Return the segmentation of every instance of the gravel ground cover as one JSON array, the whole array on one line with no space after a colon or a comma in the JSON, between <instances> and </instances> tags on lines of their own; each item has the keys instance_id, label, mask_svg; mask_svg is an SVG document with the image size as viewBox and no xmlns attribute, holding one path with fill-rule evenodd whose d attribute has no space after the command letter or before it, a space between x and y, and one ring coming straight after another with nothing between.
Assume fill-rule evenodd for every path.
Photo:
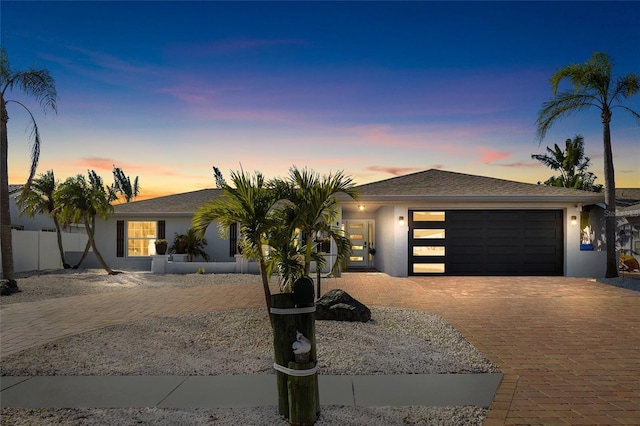
<instances>
[{"instance_id":1,"label":"gravel ground cover","mask_svg":"<svg viewBox=\"0 0 640 426\"><path fill-rule=\"evenodd\" d=\"M271 331L264 309L239 309L148 319L109 327L73 336L4 357L0 366L0 375L178 375L273 374ZM373 307L371 321L367 323L349 323L318 321L316 325L317 350L321 374L348 374L466 373L499 372L498 368L488 360L459 333L438 316L404 309ZM89 425L124 424L173 425L177 424L266 425L289 424L277 412L277 408L175 410L151 408L141 409L1 409L1 425L85 424ZM231 274L209 275L158 275L130 272L113 276L97 270L66 271L18 277L22 292L2 298L2 304L20 303L57 297L127 290L133 288L168 286L195 286L237 283L260 282L260 276ZM487 411L479 407L350 407L323 406L317 425L394 425L399 424L462 425L481 425Z\"/></svg>"}]
</instances>

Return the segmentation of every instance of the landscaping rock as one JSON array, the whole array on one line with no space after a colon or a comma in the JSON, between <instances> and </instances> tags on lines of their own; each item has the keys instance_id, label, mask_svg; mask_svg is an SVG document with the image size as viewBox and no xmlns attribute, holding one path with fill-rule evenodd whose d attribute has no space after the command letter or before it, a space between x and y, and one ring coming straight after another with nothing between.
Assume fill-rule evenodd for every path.
<instances>
[{"instance_id":1,"label":"landscaping rock","mask_svg":"<svg viewBox=\"0 0 640 426\"><path fill-rule=\"evenodd\" d=\"M10 295L14 293L20 292L20 289L18 288L17 281L12 279L3 279L1 280L0 281L0 295L3 296Z\"/></svg>"},{"instance_id":2,"label":"landscaping rock","mask_svg":"<svg viewBox=\"0 0 640 426\"><path fill-rule=\"evenodd\" d=\"M335 289L328 292L316 301L316 319L321 320L352 321L367 322L371 319L371 312L369 308L351 296L343 290L339 289Z\"/></svg>"}]
</instances>

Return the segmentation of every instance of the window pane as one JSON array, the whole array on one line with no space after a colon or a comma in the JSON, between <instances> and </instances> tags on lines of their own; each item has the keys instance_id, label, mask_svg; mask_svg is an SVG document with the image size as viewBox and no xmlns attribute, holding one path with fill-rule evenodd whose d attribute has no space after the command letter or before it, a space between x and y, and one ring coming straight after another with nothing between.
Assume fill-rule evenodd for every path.
<instances>
[{"instance_id":1,"label":"window pane","mask_svg":"<svg viewBox=\"0 0 640 426\"><path fill-rule=\"evenodd\" d=\"M361 256L352 256L348 259L351 261L362 261L365 259Z\"/></svg>"},{"instance_id":2,"label":"window pane","mask_svg":"<svg viewBox=\"0 0 640 426\"><path fill-rule=\"evenodd\" d=\"M413 221L439 221L437 222L445 221L445 211L418 211L413 213Z\"/></svg>"},{"instance_id":3,"label":"window pane","mask_svg":"<svg viewBox=\"0 0 640 426\"><path fill-rule=\"evenodd\" d=\"M445 267L444 263L417 263L413 265L413 273L445 273Z\"/></svg>"},{"instance_id":4,"label":"window pane","mask_svg":"<svg viewBox=\"0 0 640 426\"><path fill-rule=\"evenodd\" d=\"M441 239L445 238L445 229L414 229L414 234L413 239Z\"/></svg>"},{"instance_id":5,"label":"window pane","mask_svg":"<svg viewBox=\"0 0 640 426\"><path fill-rule=\"evenodd\" d=\"M413 246L413 256L445 256L445 246Z\"/></svg>"},{"instance_id":6,"label":"window pane","mask_svg":"<svg viewBox=\"0 0 640 426\"><path fill-rule=\"evenodd\" d=\"M365 248L362 246L352 246L352 250L362 250Z\"/></svg>"},{"instance_id":7,"label":"window pane","mask_svg":"<svg viewBox=\"0 0 640 426\"><path fill-rule=\"evenodd\" d=\"M127 256L146 256L155 255L155 246L157 222L153 221L129 221L127 224Z\"/></svg>"},{"instance_id":8,"label":"window pane","mask_svg":"<svg viewBox=\"0 0 640 426\"><path fill-rule=\"evenodd\" d=\"M357 223L359 224L349 224L349 228L352 229L363 229L363 224L361 223Z\"/></svg>"},{"instance_id":9,"label":"window pane","mask_svg":"<svg viewBox=\"0 0 640 426\"><path fill-rule=\"evenodd\" d=\"M361 234L350 234L350 238L353 239L362 239L365 237Z\"/></svg>"}]
</instances>

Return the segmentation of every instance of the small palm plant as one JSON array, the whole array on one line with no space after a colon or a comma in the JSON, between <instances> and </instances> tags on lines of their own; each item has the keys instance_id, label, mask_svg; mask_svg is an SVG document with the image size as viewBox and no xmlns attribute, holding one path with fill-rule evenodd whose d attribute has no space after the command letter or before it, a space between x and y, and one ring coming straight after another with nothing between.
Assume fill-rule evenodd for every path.
<instances>
[{"instance_id":1,"label":"small palm plant","mask_svg":"<svg viewBox=\"0 0 640 426\"><path fill-rule=\"evenodd\" d=\"M207 243L206 239L198 234L194 228L190 228L184 236L184 250L187 255L190 262L195 258L199 256L205 259L205 261L209 261L209 255L204 251L204 247Z\"/></svg>"}]
</instances>

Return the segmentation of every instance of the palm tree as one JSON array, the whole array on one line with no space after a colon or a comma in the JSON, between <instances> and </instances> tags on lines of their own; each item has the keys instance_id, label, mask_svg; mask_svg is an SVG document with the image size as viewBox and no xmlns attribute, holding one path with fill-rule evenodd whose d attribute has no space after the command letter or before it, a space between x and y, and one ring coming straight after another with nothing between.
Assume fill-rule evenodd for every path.
<instances>
[{"instance_id":1,"label":"palm tree","mask_svg":"<svg viewBox=\"0 0 640 426\"><path fill-rule=\"evenodd\" d=\"M547 154L532 154L531 158L536 159L552 170L560 172L560 176L553 176L543 183L549 186L563 187L589 191L600 192L603 186L594 184L594 182L597 177L591 172L586 171L590 165L590 158L584 155L584 140L581 135L577 135L574 139L567 139L565 143L566 147L564 151L555 143L553 149L546 147Z\"/></svg>"},{"instance_id":2,"label":"palm tree","mask_svg":"<svg viewBox=\"0 0 640 426\"><path fill-rule=\"evenodd\" d=\"M132 201L139 195L140 189L137 175L132 184L130 177L126 176L122 169L117 167L114 165L113 171L114 179L113 190L121 194L124 197L126 204Z\"/></svg>"},{"instance_id":3,"label":"palm tree","mask_svg":"<svg viewBox=\"0 0 640 426\"><path fill-rule=\"evenodd\" d=\"M14 274L9 193L8 170L8 146L7 125L9 117L6 107L7 103L14 103L23 107L28 113L31 118L33 142L32 146L30 174L25 185L25 190L29 188L36 172L39 156L41 139L35 118L29 109L22 103L16 100L6 99L7 91L17 88L27 95L35 98L40 104L44 111L48 109L57 110L57 94L54 80L47 69L12 70L9 63L5 49L0 46L0 170L0 250L2 258L2 276L6 279L14 279Z\"/></svg>"},{"instance_id":4,"label":"palm tree","mask_svg":"<svg viewBox=\"0 0 640 426\"><path fill-rule=\"evenodd\" d=\"M554 123L571 114L594 107L600 111L603 133L605 188L605 201L606 207L605 218L607 249L607 257L606 278L618 277L618 260L616 254L615 186L614 169L611 141L610 126L613 109L620 108L627 111L640 121L640 114L625 106L621 102L637 93L640 87L638 74L630 74L620 77L611 76L612 66L611 61L606 54L597 52L584 64L572 64L558 70L550 79L553 96L551 100L544 102L538 116L537 123L537 132L539 140L543 140L548 130ZM573 90L558 93L558 86L566 79L572 84Z\"/></svg>"},{"instance_id":5,"label":"palm tree","mask_svg":"<svg viewBox=\"0 0 640 426\"><path fill-rule=\"evenodd\" d=\"M337 208L338 204L337 193L344 193L353 198L358 198L352 178L345 176L341 171L321 177L319 174L307 169L300 170L296 167L292 167L287 181L280 184L276 192L280 193L281 198L287 199L290 203L283 207L286 219L289 224L289 234L293 235L299 231L302 235L304 242L304 274L308 276L314 246L313 239L319 235L331 237L337 244L337 257L332 272L337 272L342 263L351 251L350 240L343 235L342 230L331 224L337 223L338 212Z\"/></svg>"},{"instance_id":6,"label":"palm tree","mask_svg":"<svg viewBox=\"0 0 640 426\"><path fill-rule=\"evenodd\" d=\"M62 264L65 269L70 268L70 265L66 263L63 249L61 228L54 198L54 194L57 188L58 184L55 178L53 170L50 170L34 179L30 189L23 189L17 200L18 205L21 209L21 215L25 214L30 217L34 217L37 214L47 213L51 217L55 225L57 236L57 241Z\"/></svg>"},{"instance_id":7,"label":"palm tree","mask_svg":"<svg viewBox=\"0 0 640 426\"><path fill-rule=\"evenodd\" d=\"M232 172L231 179L234 187L224 182L221 197L199 208L194 215L192 222L192 227L200 236L204 236L206 229L212 222L217 221L219 233L225 236L232 224L239 223L243 253L247 258L258 261L260 270L267 310L271 319L271 294L269 286L269 277L266 266L264 253L262 249L263 239L274 225L273 216L273 207L278 200L275 193L267 184L262 173L256 172L252 177L243 171L239 173Z\"/></svg>"},{"instance_id":8,"label":"palm tree","mask_svg":"<svg viewBox=\"0 0 640 426\"><path fill-rule=\"evenodd\" d=\"M100 264L110 275L118 274L118 271L113 271L106 263L95 244L95 217L100 214L105 220L113 209L111 204L117 197L110 186L105 189L101 178L92 170L88 172L89 182L85 179L84 174L69 178L62 183L54 195L54 199L61 219L67 223L83 223L88 237L88 242Z\"/></svg>"}]
</instances>

